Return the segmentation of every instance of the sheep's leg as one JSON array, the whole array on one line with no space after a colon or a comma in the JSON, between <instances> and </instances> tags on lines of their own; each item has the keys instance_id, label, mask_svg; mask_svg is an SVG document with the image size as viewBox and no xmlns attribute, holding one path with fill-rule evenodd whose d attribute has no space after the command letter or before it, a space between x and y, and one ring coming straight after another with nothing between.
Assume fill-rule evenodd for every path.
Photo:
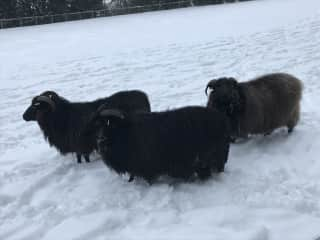
<instances>
[{"instance_id":1,"label":"sheep's leg","mask_svg":"<svg viewBox=\"0 0 320 240\"><path fill-rule=\"evenodd\" d=\"M269 131L265 133L264 132L264 136L266 136L270 135L273 131L271 130Z\"/></svg>"},{"instance_id":2,"label":"sheep's leg","mask_svg":"<svg viewBox=\"0 0 320 240\"><path fill-rule=\"evenodd\" d=\"M150 186L153 185L154 181L155 182L154 178L144 178Z\"/></svg>"},{"instance_id":3,"label":"sheep's leg","mask_svg":"<svg viewBox=\"0 0 320 240\"><path fill-rule=\"evenodd\" d=\"M131 174L130 175L128 182L132 182L134 180L134 176L135 175Z\"/></svg>"},{"instance_id":4,"label":"sheep's leg","mask_svg":"<svg viewBox=\"0 0 320 240\"><path fill-rule=\"evenodd\" d=\"M199 155L198 160L198 161L195 167L196 167L195 172L196 172L199 179L204 180L208 179L211 175L211 167L212 151L208 152L210 153L207 153Z\"/></svg>"},{"instance_id":5,"label":"sheep's leg","mask_svg":"<svg viewBox=\"0 0 320 240\"><path fill-rule=\"evenodd\" d=\"M223 145L222 149L221 160L222 162L223 160L222 167L221 165L220 170L218 167L218 172L224 172L225 165L228 159L229 154L230 144L227 140Z\"/></svg>"},{"instance_id":6,"label":"sheep's leg","mask_svg":"<svg viewBox=\"0 0 320 240\"><path fill-rule=\"evenodd\" d=\"M77 159L77 163L81 164L81 154L76 153L78 154L76 154Z\"/></svg>"},{"instance_id":7,"label":"sheep's leg","mask_svg":"<svg viewBox=\"0 0 320 240\"><path fill-rule=\"evenodd\" d=\"M235 136L231 136L230 138L230 142L233 143L235 143L237 139Z\"/></svg>"},{"instance_id":8,"label":"sheep's leg","mask_svg":"<svg viewBox=\"0 0 320 240\"><path fill-rule=\"evenodd\" d=\"M196 171L198 176L200 180L204 180L208 179L211 175L211 171L210 167L201 167L196 170L198 171Z\"/></svg>"},{"instance_id":9,"label":"sheep's leg","mask_svg":"<svg viewBox=\"0 0 320 240\"><path fill-rule=\"evenodd\" d=\"M288 122L290 123L287 124L288 132L289 134L293 132L293 130L297 123L297 121L298 120L294 119Z\"/></svg>"},{"instance_id":10,"label":"sheep's leg","mask_svg":"<svg viewBox=\"0 0 320 240\"><path fill-rule=\"evenodd\" d=\"M213 163L213 165L218 173L223 172L224 172L225 166L226 163L228 159L230 143L227 141L222 141L221 144L220 144L216 146L216 151L212 154L215 154L211 157L216 160Z\"/></svg>"},{"instance_id":11,"label":"sheep's leg","mask_svg":"<svg viewBox=\"0 0 320 240\"><path fill-rule=\"evenodd\" d=\"M244 133L240 135L239 138L243 139L244 140L250 139L249 138L249 134Z\"/></svg>"},{"instance_id":12,"label":"sheep's leg","mask_svg":"<svg viewBox=\"0 0 320 240\"><path fill-rule=\"evenodd\" d=\"M238 135L230 136L229 142L232 143L236 143L248 140L249 139L249 135L244 133L240 135Z\"/></svg>"},{"instance_id":13,"label":"sheep's leg","mask_svg":"<svg viewBox=\"0 0 320 240\"><path fill-rule=\"evenodd\" d=\"M89 163L90 161L90 159L89 154L85 154L84 157L86 162Z\"/></svg>"},{"instance_id":14,"label":"sheep's leg","mask_svg":"<svg viewBox=\"0 0 320 240\"><path fill-rule=\"evenodd\" d=\"M289 133L291 133L292 132L294 128L297 124L299 120L300 114L300 106L298 105L295 109L291 117L291 118L287 124L288 132Z\"/></svg>"},{"instance_id":15,"label":"sheep's leg","mask_svg":"<svg viewBox=\"0 0 320 240\"><path fill-rule=\"evenodd\" d=\"M287 124L288 132L289 134L292 133L293 130L297 123L297 120L295 119L291 119Z\"/></svg>"}]
</instances>

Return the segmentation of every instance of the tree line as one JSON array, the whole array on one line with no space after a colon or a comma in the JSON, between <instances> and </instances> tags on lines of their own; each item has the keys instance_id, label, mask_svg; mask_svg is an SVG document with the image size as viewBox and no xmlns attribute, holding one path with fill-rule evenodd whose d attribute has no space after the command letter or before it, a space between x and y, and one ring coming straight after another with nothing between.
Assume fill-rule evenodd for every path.
<instances>
[{"instance_id":1,"label":"tree line","mask_svg":"<svg viewBox=\"0 0 320 240\"><path fill-rule=\"evenodd\" d=\"M158 6L164 5L170 3L175 3L181 1L181 2L184 1L188 2L188 5L193 6L193 5L197 6L201 5L216 4L234 2L249 1L251 0L114 0L110 2L112 3L111 4L122 7L131 6L135 6L154 5L160 5Z\"/></svg>"},{"instance_id":2,"label":"tree line","mask_svg":"<svg viewBox=\"0 0 320 240\"><path fill-rule=\"evenodd\" d=\"M94 10L102 9L107 7L112 8L125 8L135 6L152 5L158 5L161 10L161 6L170 3L174 3L180 1L186 1L184 0L0 0L0 19L4 19L22 17L37 16L41 16L83 11ZM188 5L203 5L228 2L247 1L245 0L187 0Z\"/></svg>"},{"instance_id":3,"label":"tree line","mask_svg":"<svg viewBox=\"0 0 320 240\"><path fill-rule=\"evenodd\" d=\"M32 16L40 16L73 12L92 10L100 9L104 7L104 0L0 0L0 19L5 18L25 17Z\"/></svg>"}]
</instances>

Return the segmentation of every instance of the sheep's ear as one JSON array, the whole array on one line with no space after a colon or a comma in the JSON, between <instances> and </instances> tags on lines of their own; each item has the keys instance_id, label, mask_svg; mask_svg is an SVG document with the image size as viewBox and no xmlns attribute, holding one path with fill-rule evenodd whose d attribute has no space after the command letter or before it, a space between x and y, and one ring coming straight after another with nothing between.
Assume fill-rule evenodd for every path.
<instances>
[{"instance_id":1,"label":"sheep's ear","mask_svg":"<svg viewBox=\"0 0 320 240\"><path fill-rule=\"evenodd\" d=\"M228 78L228 80L232 81L233 86L238 87L238 82L235 78L231 77L232 78Z\"/></svg>"},{"instance_id":2,"label":"sheep's ear","mask_svg":"<svg viewBox=\"0 0 320 240\"><path fill-rule=\"evenodd\" d=\"M59 96L56 92L49 90L47 91L46 91L41 94L40 95L40 96L44 96L49 98L53 100L54 100L60 97Z\"/></svg>"},{"instance_id":3,"label":"sheep's ear","mask_svg":"<svg viewBox=\"0 0 320 240\"><path fill-rule=\"evenodd\" d=\"M103 118L114 118L122 120L126 119L125 118L124 113L117 109L106 109L101 111L100 110L99 116Z\"/></svg>"},{"instance_id":4,"label":"sheep's ear","mask_svg":"<svg viewBox=\"0 0 320 240\"><path fill-rule=\"evenodd\" d=\"M215 85L217 81L217 80L214 79L214 80L209 81L206 87L205 92L206 96L208 96L208 89L211 90L213 90Z\"/></svg>"}]
</instances>

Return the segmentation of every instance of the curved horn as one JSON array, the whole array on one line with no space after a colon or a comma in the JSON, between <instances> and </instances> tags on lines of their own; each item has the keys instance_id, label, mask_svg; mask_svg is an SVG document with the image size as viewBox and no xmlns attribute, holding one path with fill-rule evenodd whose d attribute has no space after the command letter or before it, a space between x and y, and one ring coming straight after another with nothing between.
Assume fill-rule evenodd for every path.
<instances>
[{"instance_id":1,"label":"curved horn","mask_svg":"<svg viewBox=\"0 0 320 240\"><path fill-rule=\"evenodd\" d=\"M96 111L96 112L101 113L99 112L103 111L103 109L108 109L109 107L108 108L108 103L104 103L98 107Z\"/></svg>"},{"instance_id":2,"label":"curved horn","mask_svg":"<svg viewBox=\"0 0 320 240\"><path fill-rule=\"evenodd\" d=\"M40 102L44 102L50 105L50 106L53 112L54 110L55 112L56 106L56 105L53 100L46 96L39 96L35 99Z\"/></svg>"},{"instance_id":3,"label":"curved horn","mask_svg":"<svg viewBox=\"0 0 320 240\"><path fill-rule=\"evenodd\" d=\"M205 93L207 97L208 96L207 89L208 91L209 85L208 83L205 89Z\"/></svg>"},{"instance_id":4,"label":"curved horn","mask_svg":"<svg viewBox=\"0 0 320 240\"><path fill-rule=\"evenodd\" d=\"M110 116L122 119L126 118L125 117L121 111L113 109L107 109L100 111L99 115L103 117L112 117Z\"/></svg>"},{"instance_id":5,"label":"curved horn","mask_svg":"<svg viewBox=\"0 0 320 240\"><path fill-rule=\"evenodd\" d=\"M207 85L205 89L205 93L207 97L208 95L208 89L211 89L212 87L212 81L210 81Z\"/></svg>"}]
</instances>

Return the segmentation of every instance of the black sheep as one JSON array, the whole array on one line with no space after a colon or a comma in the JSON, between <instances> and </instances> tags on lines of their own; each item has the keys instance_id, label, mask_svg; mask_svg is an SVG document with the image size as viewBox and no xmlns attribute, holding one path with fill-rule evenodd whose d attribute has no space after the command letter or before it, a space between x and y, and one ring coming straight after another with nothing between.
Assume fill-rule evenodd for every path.
<instances>
[{"instance_id":1,"label":"black sheep","mask_svg":"<svg viewBox=\"0 0 320 240\"><path fill-rule=\"evenodd\" d=\"M93 113L95 113L99 107L104 106L104 108L119 108L126 112L135 111L145 111L150 112L150 105L147 95L141 91L134 90L132 91L124 91L113 94L109 97L103 98L90 102L70 102L53 91L47 91L38 96L34 97L31 104L23 114L23 119L26 121L37 121L44 135L45 139L49 142L50 146L54 146L60 153L64 155L68 153L76 153L78 162L81 163L81 157L84 156L85 160L89 162L89 156L96 148L96 141L94 135L89 135L83 136L81 133L91 119Z\"/></svg>"},{"instance_id":2,"label":"black sheep","mask_svg":"<svg viewBox=\"0 0 320 240\"><path fill-rule=\"evenodd\" d=\"M222 78L210 81L206 88L206 95L209 88L211 90L207 105L208 107L217 109L225 113L230 117L232 124L232 134L233 138L243 137L245 138L250 134L269 134L275 129L283 126L287 126L289 134L293 130L299 120L300 110L300 102L302 94L302 85L301 81L291 75L283 73L275 73L262 76L250 81L238 83L234 78Z\"/></svg>"},{"instance_id":3,"label":"black sheep","mask_svg":"<svg viewBox=\"0 0 320 240\"><path fill-rule=\"evenodd\" d=\"M217 111L201 107L186 107L180 109L161 112L128 114L118 109L99 109L98 116L99 121L95 120L96 121L94 132L97 137L98 150L105 164L120 174L128 173L132 176L142 177L151 183L157 177L161 175L165 175L186 180L197 174L200 179L205 179L209 177L213 171L222 172L228 157L229 148L230 132L229 123L225 115Z\"/></svg>"}]
</instances>

